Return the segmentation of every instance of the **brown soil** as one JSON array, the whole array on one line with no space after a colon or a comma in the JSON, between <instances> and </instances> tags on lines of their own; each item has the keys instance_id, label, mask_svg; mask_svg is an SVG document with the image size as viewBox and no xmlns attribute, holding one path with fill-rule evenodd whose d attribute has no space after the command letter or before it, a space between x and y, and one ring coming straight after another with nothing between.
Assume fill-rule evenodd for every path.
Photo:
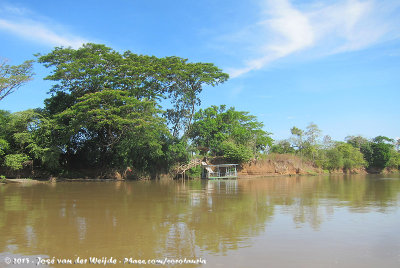
<instances>
[{"instance_id":1,"label":"brown soil","mask_svg":"<svg viewBox=\"0 0 400 268\"><path fill-rule=\"evenodd\" d=\"M303 161L298 157L293 155L284 155L274 154L267 157L269 158L258 160L254 160L241 166L238 173L239 177L271 176L284 175L317 174L324 172L319 168L314 167L311 163Z\"/></svg>"},{"instance_id":2,"label":"brown soil","mask_svg":"<svg viewBox=\"0 0 400 268\"><path fill-rule=\"evenodd\" d=\"M303 160L299 157L294 155L286 154L270 154L264 159L258 160L254 160L241 166L240 166L238 174L240 178L256 177L263 176L293 175L314 175L323 174L324 172L321 168L315 167L312 162ZM363 168L358 169L346 170L340 169L329 172L332 174L367 174L367 171Z\"/></svg>"}]
</instances>

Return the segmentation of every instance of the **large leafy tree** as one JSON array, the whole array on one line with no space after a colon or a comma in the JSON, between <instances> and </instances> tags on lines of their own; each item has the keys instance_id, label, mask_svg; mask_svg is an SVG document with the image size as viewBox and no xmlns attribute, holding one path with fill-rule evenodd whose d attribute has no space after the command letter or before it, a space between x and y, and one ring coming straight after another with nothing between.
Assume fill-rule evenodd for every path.
<instances>
[{"instance_id":1,"label":"large leafy tree","mask_svg":"<svg viewBox=\"0 0 400 268\"><path fill-rule=\"evenodd\" d=\"M5 60L0 61L0 101L13 92L32 79L33 74L32 69L32 65L33 61L26 61L20 65L8 65Z\"/></svg>"},{"instance_id":2,"label":"large leafy tree","mask_svg":"<svg viewBox=\"0 0 400 268\"><path fill-rule=\"evenodd\" d=\"M213 155L225 156L241 162L248 160L253 155L257 152L264 150L272 144L272 138L270 138L269 133L263 130L263 124L257 120L255 116L247 114L249 112L237 111L233 108L226 109L225 105L218 106L212 106L203 110L201 108L194 116L194 122L190 131L189 136L197 147L204 152L209 152Z\"/></svg>"},{"instance_id":3,"label":"large leafy tree","mask_svg":"<svg viewBox=\"0 0 400 268\"><path fill-rule=\"evenodd\" d=\"M394 147L393 142L395 141L394 140L384 136L376 136L372 141L371 146L372 150L372 154L370 159L370 166L373 167L380 169L387 167L390 161Z\"/></svg>"},{"instance_id":4,"label":"large leafy tree","mask_svg":"<svg viewBox=\"0 0 400 268\"><path fill-rule=\"evenodd\" d=\"M386 167L390 164L390 161L395 150L395 141L394 140L384 136L378 136L370 140L367 139L360 136L347 136L346 139L347 143L351 144L354 148L359 148L365 159L369 168L373 168L382 169Z\"/></svg>"},{"instance_id":5,"label":"large leafy tree","mask_svg":"<svg viewBox=\"0 0 400 268\"><path fill-rule=\"evenodd\" d=\"M38 55L38 61L54 71L44 79L58 82L51 88L52 97L46 101L46 108L49 113L59 113L76 103L78 98L88 93L93 93L105 90L120 90L129 92L129 96L139 99L169 99L172 104L172 108L168 109L166 115L173 132L174 136L178 136L181 130L185 131L189 129L196 108L200 103L198 96L204 85L214 86L227 80L229 76L211 63L191 63L186 59L175 57L158 58L153 56L139 55L127 51L122 54L104 45L88 43L77 49L57 47L50 53L46 55Z\"/></svg>"},{"instance_id":6,"label":"large leafy tree","mask_svg":"<svg viewBox=\"0 0 400 268\"><path fill-rule=\"evenodd\" d=\"M209 63L191 63L184 59L176 57L169 57L161 59L165 71L166 77L165 81L167 85L167 95L173 105L174 106L166 111L166 116L171 125L172 131L174 136L178 136L181 130L186 134L190 128L192 122L196 107L200 105L201 101L199 95L202 91L204 85L215 86L226 81L228 79L228 75L223 72L213 64Z\"/></svg>"},{"instance_id":7,"label":"large leafy tree","mask_svg":"<svg viewBox=\"0 0 400 268\"><path fill-rule=\"evenodd\" d=\"M128 165L132 165L133 159L139 159L137 155L157 157L162 155L161 135L168 135L167 130L154 101L144 99L140 100L131 96L129 92L120 90L103 90L103 91L87 94L77 99L77 103L72 106L61 113L57 115L57 119L67 125L62 131L62 136L66 138L62 143L66 144L65 149L70 158L67 160L71 161L71 156L80 157L89 161L84 164L106 167Z\"/></svg>"}]
</instances>

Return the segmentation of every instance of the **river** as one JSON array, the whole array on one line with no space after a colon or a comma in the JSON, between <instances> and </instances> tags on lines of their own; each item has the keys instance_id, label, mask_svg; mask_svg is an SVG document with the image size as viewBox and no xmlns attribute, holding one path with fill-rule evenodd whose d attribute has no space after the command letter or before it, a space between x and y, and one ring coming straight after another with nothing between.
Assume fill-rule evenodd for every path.
<instances>
[{"instance_id":1,"label":"river","mask_svg":"<svg viewBox=\"0 0 400 268\"><path fill-rule=\"evenodd\" d=\"M400 267L400 175L395 175L269 177L265 178L212 181L203 180L177 181L80 182L65 182L34 184L9 184L0 186L0 267L58 267L57 263L80 263L80 267L98 267L108 263L107 267L161 267L155 263L173 267Z\"/></svg>"}]
</instances>

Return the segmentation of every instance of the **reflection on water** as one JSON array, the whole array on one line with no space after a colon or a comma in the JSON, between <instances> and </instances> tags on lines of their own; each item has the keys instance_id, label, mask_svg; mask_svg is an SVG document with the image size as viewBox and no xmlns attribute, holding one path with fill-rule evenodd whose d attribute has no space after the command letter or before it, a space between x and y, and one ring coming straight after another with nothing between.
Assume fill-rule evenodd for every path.
<instances>
[{"instance_id":1,"label":"reflection on water","mask_svg":"<svg viewBox=\"0 0 400 268\"><path fill-rule=\"evenodd\" d=\"M400 264L400 236L398 230L400 223L400 178L392 175L389 177L369 176L279 177L243 180L209 181L204 180L186 181L156 181L68 183L25 185L11 184L0 186L0 256L45 256L65 258L88 257L104 257L145 259L164 258L204 258L210 266L257 267L268 264L272 267L319 267L326 266L349 267L373 267L377 265L397 268Z\"/></svg>"}]
</instances>

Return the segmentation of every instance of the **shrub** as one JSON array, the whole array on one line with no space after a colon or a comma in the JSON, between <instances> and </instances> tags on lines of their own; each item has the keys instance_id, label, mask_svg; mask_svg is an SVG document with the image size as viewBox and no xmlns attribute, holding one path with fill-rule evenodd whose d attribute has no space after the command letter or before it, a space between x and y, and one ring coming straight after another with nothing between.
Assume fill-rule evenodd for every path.
<instances>
[{"instance_id":1,"label":"shrub","mask_svg":"<svg viewBox=\"0 0 400 268\"><path fill-rule=\"evenodd\" d=\"M4 162L5 166L15 171L22 169L25 162L26 162L30 159L24 154L10 154L5 156L5 160Z\"/></svg>"},{"instance_id":2,"label":"shrub","mask_svg":"<svg viewBox=\"0 0 400 268\"><path fill-rule=\"evenodd\" d=\"M236 145L235 143L231 142L223 142L222 145L223 155L226 159L235 163L242 163L246 162L250 160L252 156L252 152L251 149L247 148L246 146L240 145Z\"/></svg>"}]
</instances>

